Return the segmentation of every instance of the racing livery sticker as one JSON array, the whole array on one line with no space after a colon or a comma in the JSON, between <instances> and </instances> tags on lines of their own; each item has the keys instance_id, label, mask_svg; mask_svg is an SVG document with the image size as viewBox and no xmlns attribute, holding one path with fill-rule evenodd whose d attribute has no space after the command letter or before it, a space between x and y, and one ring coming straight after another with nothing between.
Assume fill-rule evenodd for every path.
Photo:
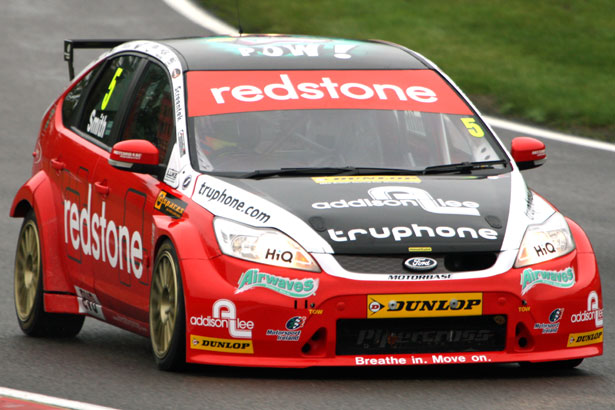
<instances>
[{"instance_id":1,"label":"racing livery sticker","mask_svg":"<svg viewBox=\"0 0 615 410\"><path fill-rule=\"evenodd\" d=\"M429 355L423 354L421 355L391 355L383 357L374 358L374 357L357 356L354 358L356 366L371 366L394 365L421 365L444 364L477 363L487 363L492 361L489 355L481 354L435 354Z\"/></svg>"},{"instance_id":2,"label":"racing livery sticker","mask_svg":"<svg viewBox=\"0 0 615 410\"><path fill-rule=\"evenodd\" d=\"M482 293L436 293L432 294L394 294L372 295L367 295L367 318L373 319L386 318L434 317L455 316L469 316L482 315Z\"/></svg>"},{"instance_id":3,"label":"racing livery sticker","mask_svg":"<svg viewBox=\"0 0 615 410\"><path fill-rule=\"evenodd\" d=\"M438 274L434 273L435 274L390 274L387 276L387 280L396 281L421 281L438 280L442 280L451 279L452 275L445 273Z\"/></svg>"},{"instance_id":4,"label":"racing livery sticker","mask_svg":"<svg viewBox=\"0 0 615 410\"><path fill-rule=\"evenodd\" d=\"M541 284L547 285L559 288L571 288L575 283L575 273L573 268L571 267L561 271L554 271L534 270L530 268L525 269L521 274L521 295L525 294L536 285Z\"/></svg>"},{"instance_id":5,"label":"racing livery sticker","mask_svg":"<svg viewBox=\"0 0 615 410\"><path fill-rule=\"evenodd\" d=\"M80 251L85 255L90 255L97 261L101 259L112 267L124 270L128 273L133 273L136 279L140 279L143 274L143 251L142 238L140 232L136 231L131 232L127 226L117 224L114 220L106 220L106 203L102 201L100 213L92 212L92 186L88 183L88 201L86 206L80 209L77 203L68 198L64 198L64 234L65 244L71 244L74 251Z\"/></svg>"},{"instance_id":6,"label":"racing livery sticker","mask_svg":"<svg viewBox=\"0 0 615 410\"><path fill-rule=\"evenodd\" d=\"M601 328L596 330L582 333L573 333L569 334L568 339L567 347L575 347L582 346L599 343L603 342L603 328Z\"/></svg>"},{"instance_id":7,"label":"racing livery sticker","mask_svg":"<svg viewBox=\"0 0 615 410\"><path fill-rule=\"evenodd\" d=\"M90 133L94 135L99 138L105 137L108 122L107 119L107 115L100 113L99 117L95 109L91 113L89 119L86 130Z\"/></svg>"},{"instance_id":8,"label":"racing livery sticker","mask_svg":"<svg viewBox=\"0 0 615 410\"><path fill-rule=\"evenodd\" d=\"M169 193L163 190L159 194L155 202L154 207L157 210L175 219L178 219L182 217L187 205L187 203L183 201Z\"/></svg>"},{"instance_id":9,"label":"racing livery sticker","mask_svg":"<svg viewBox=\"0 0 615 410\"><path fill-rule=\"evenodd\" d=\"M343 109L384 109L473 115L468 107L437 73L430 70L315 70L307 71L292 70L288 71L193 71L187 72L188 96L188 113L189 117L239 112L328 108Z\"/></svg>"},{"instance_id":10,"label":"racing livery sticker","mask_svg":"<svg viewBox=\"0 0 615 410\"><path fill-rule=\"evenodd\" d=\"M375 239L387 239L392 236L395 241L399 242L404 238L408 238L413 236L417 238L425 237L458 238L478 239L480 237L489 240L498 240L498 234L496 230L485 228L476 229L462 226L455 229L449 226L441 226L433 227L415 224L409 226L381 227L380 228L368 227L367 229L357 228L346 231L341 230L329 229L327 231L331 240L338 242L356 241L359 235L368 235Z\"/></svg>"},{"instance_id":11,"label":"racing livery sticker","mask_svg":"<svg viewBox=\"0 0 615 410\"><path fill-rule=\"evenodd\" d=\"M97 296L93 293L79 287L75 286L79 308L79 312L84 313L102 320L106 320L102 310L102 306L100 301Z\"/></svg>"},{"instance_id":12,"label":"racing livery sticker","mask_svg":"<svg viewBox=\"0 0 615 410\"><path fill-rule=\"evenodd\" d=\"M440 198L433 198L430 193L422 189L412 187L396 186L391 187L387 186L373 188L368 190L368 194L371 198L361 198L350 200L341 199L336 201L328 202L318 202L311 205L314 209L347 208L384 207L406 207L410 206L422 208L424 211L436 214L449 215L457 215L480 216L479 207L478 203L471 201L464 201L444 200Z\"/></svg>"},{"instance_id":13,"label":"racing livery sticker","mask_svg":"<svg viewBox=\"0 0 615 410\"><path fill-rule=\"evenodd\" d=\"M252 340L243 340L229 339L206 337L195 335L190 335L191 344L190 344L192 349L197 349L210 351L231 353L252 354L254 353Z\"/></svg>"},{"instance_id":14,"label":"racing livery sticker","mask_svg":"<svg viewBox=\"0 0 615 410\"><path fill-rule=\"evenodd\" d=\"M365 175L363 176L336 176L316 177L312 177L312 179L315 183L323 185L332 184L345 184L368 183L420 183L421 181L418 176L410 175L397 175L393 176L383 175Z\"/></svg>"},{"instance_id":15,"label":"racing livery sticker","mask_svg":"<svg viewBox=\"0 0 615 410\"><path fill-rule=\"evenodd\" d=\"M550 313L549 319L549 323L534 323L534 330L542 329L542 334L552 334L557 333L559 329L560 321L563 316L564 308L557 308Z\"/></svg>"},{"instance_id":16,"label":"racing livery sticker","mask_svg":"<svg viewBox=\"0 0 615 410\"><path fill-rule=\"evenodd\" d=\"M277 341L298 341L301 335L301 329L304 325L306 321L306 316L296 316L291 318L287 321L285 326L285 330L281 330L269 329L266 332L266 336L275 336Z\"/></svg>"},{"instance_id":17,"label":"racing livery sticker","mask_svg":"<svg viewBox=\"0 0 615 410\"><path fill-rule=\"evenodd\" d=\"M202 316L190 316L190 324L194 326L198 326L214 328L223 328L228 329L229 336L236 338L250 339L252 336L252 331L255 322L251 321L242 320L237 317L236 306L232 301L225 299L220 299L215 302L212 307L212 315L206 317Z\"/></svg>"},{"instance_id":18,"label":"racing livery sticker","mask_svg":"<svg viewBox=\"0 0 615 410\"><path fill-rule=\"evenodd\" d=\"M235 294L241 293L248 290L256 288L265 288L289 297L298 298L306 298L315 294L320 280L311 278L301 279L292 279L261 272L257 269L250 269L241 274Z\"/></svg>"},{"instance_id":19,"label":"racing livery sticker","mask_svg":"<svg viewBox=\"0 0 615 410\"><path fill-rule=\"evenodd\" d=\"M166 172L165 175L165 183L166 181L169 185L173 185L176 184L179 171L171 167L169 167Z\"/></svg>"},{"instance_id":20,"label":"racing livery sticker","mask_svg":"<svg viewBox=\"0 0 615 410\"><path fill-rule=\"evenodd\" d=\"M588 296L587 303L587 310L576 313L571 315L571 323L580 323L590 321L594 321L596 328L602 327L603 323L603 309L599 308L598 302L598 295L596 291L591 291Z\"/></svg>"},{"instance_id":21,"label":"racing livery sticker","mask_svg":"<svg viewBox=\"0 0 615 410\"><path fill-rule=\"evenodd\" d=\"M223 217L252 226L274 227L287 234L303 246L307 252L332 253L333 251L330 245L301 219L285 209L261 197L222 180L208 175L201 174L196 179L194 192L192 199L198 204L215 215Z\"/></svg>"},{"instance_id":22,"label":"racing livery sticker","mask_svg":"<svg viewBox=\"0 0 615 410\"><path fill-rule=\"evenodd\" d=\"M352 59L352 50L359 46L363 43L349 40L335 40L311 38L306 39L296 38L267 38L251 39L239 38L232 42L219 39L207 39L209 44L216 45L221 49L238 54L242 57L249 57L254 58L263 57L267 58L318 57L331 56L337 59Z\"/></svg>"}]
</instances>

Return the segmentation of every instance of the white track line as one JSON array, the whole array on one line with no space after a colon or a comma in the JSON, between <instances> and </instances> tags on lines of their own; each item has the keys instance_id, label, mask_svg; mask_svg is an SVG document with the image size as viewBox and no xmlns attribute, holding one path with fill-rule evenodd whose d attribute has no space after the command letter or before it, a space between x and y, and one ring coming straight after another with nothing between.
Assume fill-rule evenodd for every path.
<instances>
[{"instance_id":1,"label":"white track line","mask_svg":"<svg viewBox=\"0 0 615 410\"><path fill-rule=\"evenodd\" d=\"M216 34L222 34L239 35L238 30L213 16L189 0L163 0L167 5L188 19L197 24Z\"/></svg>"},{"instance_id":2,"label":"white track line","mask_svg":"<svg viewBox=\"0 0 615 410\"><path fill-rule=\"evenodd\" d=\"M608 151L615 152L615 144L594 140L577 136L565 134L529 126L501 119L488 116L484 116L484 119L493 127L500 128L523 134L530 134L534 136L540 137L566 143L597 149Z\"/></svg>"},{"instance_id":3,"label":"white track line","mask_svg":"<svg viewBox=\"0 0 615 410\"><path fill-rule=\"evenodd\" d=\"M23 400L67 409L82 410L116 410L111 408L75 401L57 398L49 396L16 390L3 387L0 387L0 396Z\"/></svg>"},{"instance_id":4,"label":"white track line","mask_svg":"<svg viewBox=\"0 0 615 410\"><path fill-rule=\"evenodd\" d=\"M513 122L488 116L484 116L491 126L517 132L554 140L566 143L607 151L615 152L615 144L593 140L586 138L550 131ZM216 34L224 34L239 35L238 31L234 28L216 18L189 0L162 0L169 6L190 20L199 25Z\"/></svg>"}]
</instances>

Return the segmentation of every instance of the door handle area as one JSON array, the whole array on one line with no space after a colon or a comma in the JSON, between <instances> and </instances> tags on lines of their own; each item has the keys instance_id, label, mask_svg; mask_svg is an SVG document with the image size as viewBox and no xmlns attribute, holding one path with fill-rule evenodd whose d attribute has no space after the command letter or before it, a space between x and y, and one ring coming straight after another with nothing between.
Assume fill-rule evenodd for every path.
<instances>
[{"instance_id":1,"label":"door handle area","mask_svg":"<svg viewBox=\"0 0 615 410\"><path fill-rule=\"evenodd\" d=\"M60 171L64 169L65 167L65 163L57 159L51 159L51 165L55 170Z\"/></svg>"},{"instance_id":2,"label":"door handle area","mask_svg":"<svg viewBox=\"0 0 615 410\"><path fill-rule=\"evenodd\" d=\"M95 182L94 185L96 192L103 196L107 196L109 194L110 190L110 189L106 183L107 182L101 181L97 181L99 182Z\"/></svg>"}]
</instances>

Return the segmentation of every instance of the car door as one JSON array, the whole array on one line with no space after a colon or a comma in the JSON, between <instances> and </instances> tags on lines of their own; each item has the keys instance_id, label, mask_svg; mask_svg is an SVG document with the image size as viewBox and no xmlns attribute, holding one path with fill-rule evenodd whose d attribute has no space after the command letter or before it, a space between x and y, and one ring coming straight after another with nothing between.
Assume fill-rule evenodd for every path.
<instances>
[{"instance_id":1,"label":"car door","mask_svg":"<svg viewBox=\"0 0 615 410\"><path fill-rule=\"evenodd\" d=\"M56 139L48 143L48 148L51 180L62 201L59 208L63 219L63 230L60 234L66 269L74 284L80 303L80 311L104 319L101 302L96 295L94 271L98 262L106 263L108 259L104 245L104 232L108 225L106 215L106 195L108 190L104 178L95 179L95 171L98 163L108 160L110 146L118 127L116 123L126 94L144 59L134 56L118 56L100 64L74 86L63 101L62 110L63 127L59 127Z\"/></svg>"},{"instance_id":2,"label":"car door","mask_svg":"<svg viewBox=\"0 0 615 410\"><path fill-rule=\"evenodd\" d=\"M161 190L162 182L154 175L139 174L114 168L106 161L100 161L95 168L95 180L104 182L107 188L106 207L107 228L105 238L107 261L101 259L94 261L95 283L96 293L104 305L124 315L142 322L148 322L150 273L151 267L149 263L152 246L152 215L156 198ZM174 125L171 85L166 69L154 62L148 62L131 94L118 136L117 141L132 139L144 139L153 143L160 150L159 163L165 164L173 142Z\"/></svg>"}]
</instances>

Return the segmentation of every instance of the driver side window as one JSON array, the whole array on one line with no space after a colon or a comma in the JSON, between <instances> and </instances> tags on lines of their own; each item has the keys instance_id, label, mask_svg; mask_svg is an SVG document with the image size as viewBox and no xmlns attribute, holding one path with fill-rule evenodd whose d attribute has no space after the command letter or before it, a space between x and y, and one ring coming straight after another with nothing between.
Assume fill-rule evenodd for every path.
<instances>
[{"instance_id":1,"label":"driver side window","mask_svg":"<svg viewBox=\"0 0 615 410\"><path fill-rule=\"evenodd\" d=\"M135 90L133 99L120 140L135 139L144 139L153 143L159 149L159 164L165 164L174 133L174 124L171 85L165 70L155 63L149 63L138 85Z\"/></svg>"},{"instance_id":2,"label":"driver side window","mask_svg":"<svg viewBox=\"0 0 615 410\"><path fill-rule=\"evenodd\" d=\"M111 132L123 99L128 89L138 67L142 59L132 55L124 55L111 60L109 64L105 67L92 91L89 95L85 103L82 117L77 128L91 137L108 145L111 138Z\"/></svg>"}]
</instances>

